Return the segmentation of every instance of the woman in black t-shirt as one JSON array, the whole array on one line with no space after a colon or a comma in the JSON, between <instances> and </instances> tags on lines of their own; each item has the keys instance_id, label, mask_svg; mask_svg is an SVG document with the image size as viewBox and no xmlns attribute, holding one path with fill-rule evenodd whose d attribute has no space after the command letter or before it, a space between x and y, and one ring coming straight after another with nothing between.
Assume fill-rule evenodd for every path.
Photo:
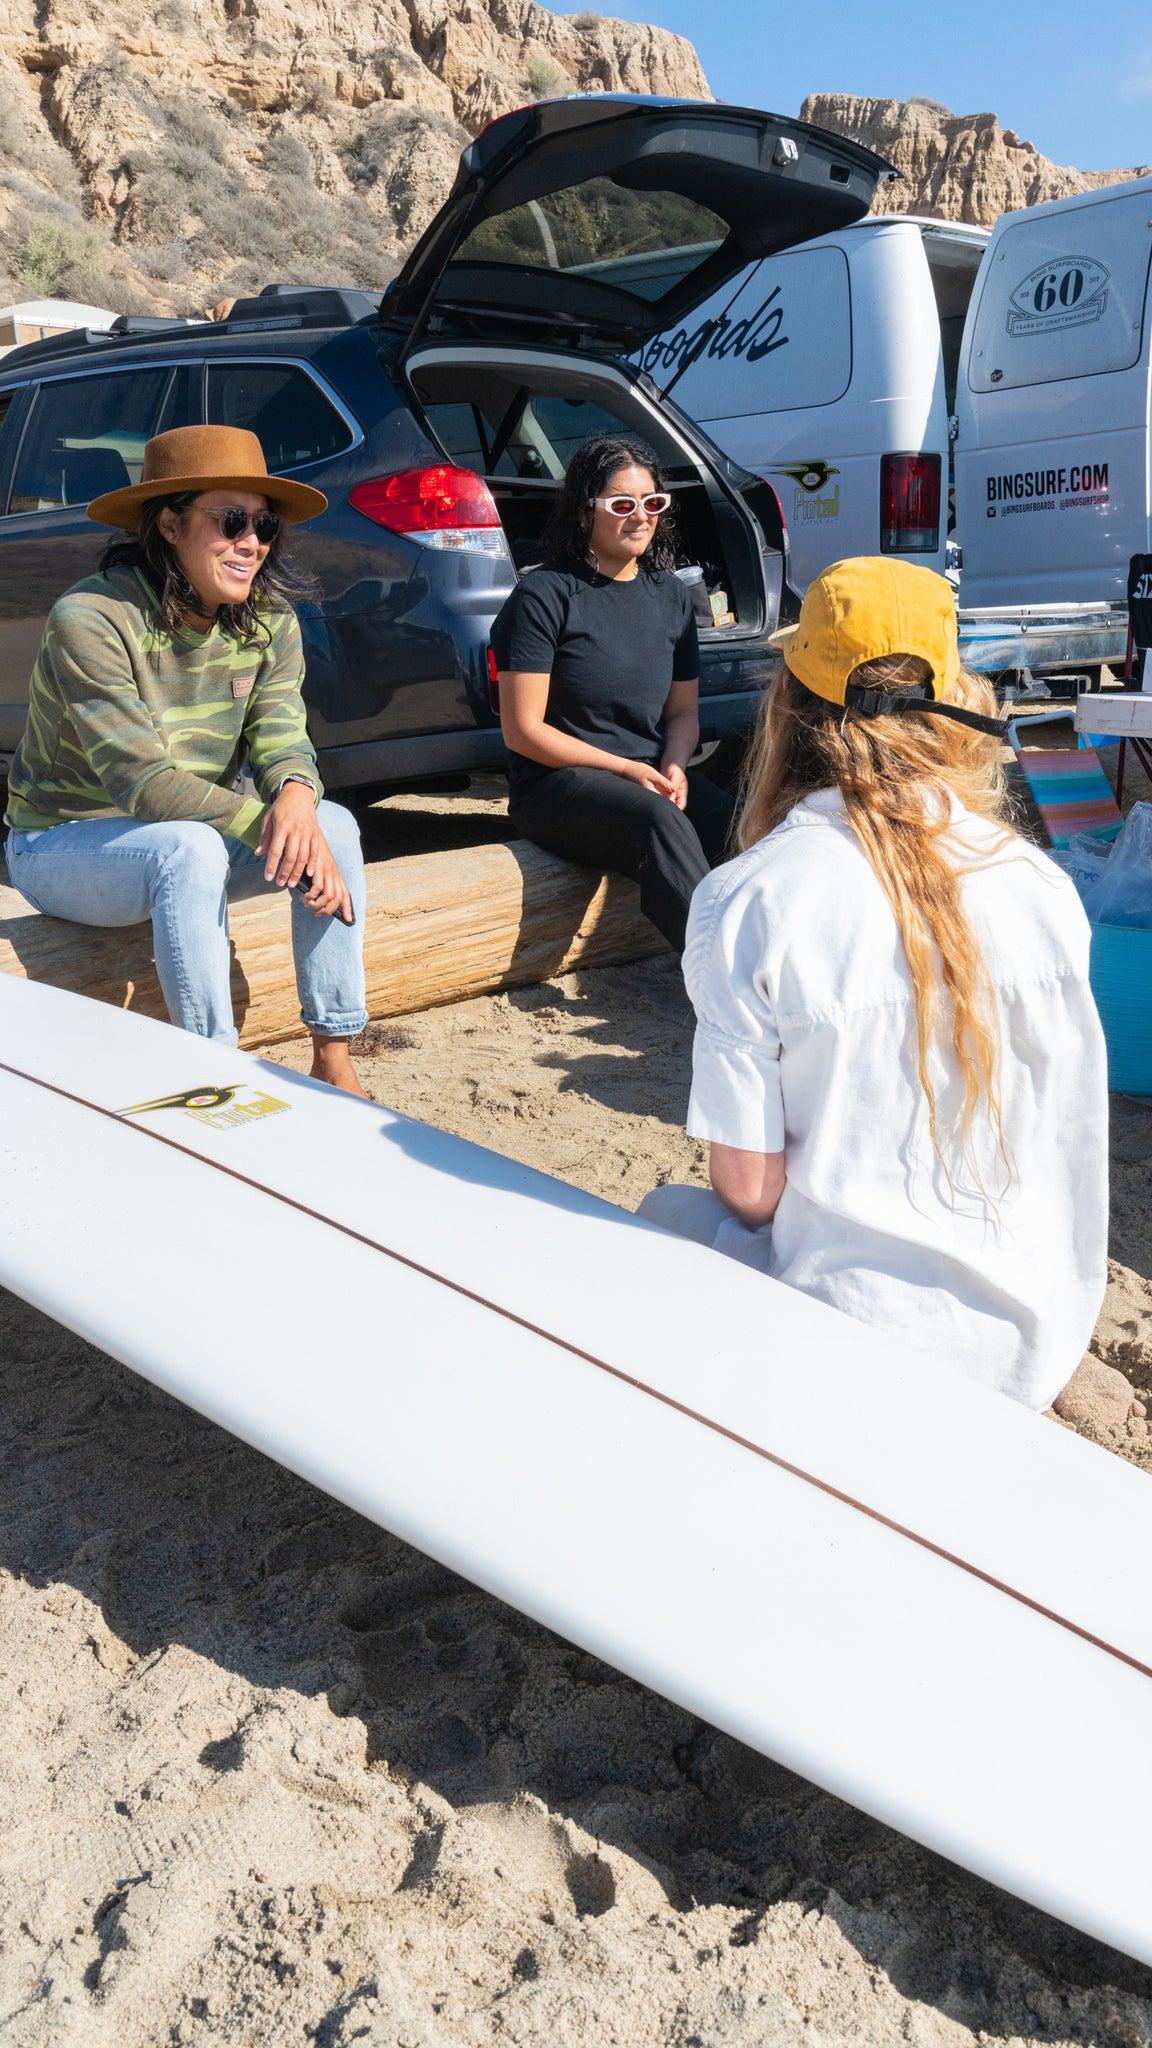
<instances>
[{"instance_id":1,"label":"woman in black t-shirt","mask_svg":"<svg viewBox=\"0 0 1152 2048\"><path fill-rule=\"evenodd\" d=\"M576 450L545 537L550 563L525 575L495 620L492 635L500 686L501 725L509 754L510 817L522 835L549 851L583 865L620 871L639 881L642 909L678 952L683 948L689 902L697 882L725 856L733 800L687 764L698 744L698 641L690 594L671 568L676 557L669 516L670 499L652 451L634 437L605 433L591 437Z\"/></svg>"}]
</instances>

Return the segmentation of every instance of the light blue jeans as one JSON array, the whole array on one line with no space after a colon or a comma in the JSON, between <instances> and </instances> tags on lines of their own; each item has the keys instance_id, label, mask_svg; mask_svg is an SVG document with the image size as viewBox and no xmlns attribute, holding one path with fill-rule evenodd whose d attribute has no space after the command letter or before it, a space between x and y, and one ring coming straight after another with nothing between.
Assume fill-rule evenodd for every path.
<instances>
[{"instance_id":1,"label":"light blue jeans","mask_svg":"<svg viewBox=\"0 0 1152 2048\"><path fill-rule=\"evenodd\" d=\"M272 891L276 885L264 881L263 863L247 845L196 821L139 824L126 817L65 823L39 833L9 832L6 853L11 882L37 911L84 925L118 927L152 921L156 969L171 1021L190 1032L230 1046L237 1043L231 1004L227 902ZM349 810L321 800L318 821L352 897L357 923L347 928L338 917L318 916L292 894L292 943L302 1022L316 1036L349 1037L363 1029L367 1019L362 951L365 908L365 884L358 828Z\"/></svg>"}]
</instances>

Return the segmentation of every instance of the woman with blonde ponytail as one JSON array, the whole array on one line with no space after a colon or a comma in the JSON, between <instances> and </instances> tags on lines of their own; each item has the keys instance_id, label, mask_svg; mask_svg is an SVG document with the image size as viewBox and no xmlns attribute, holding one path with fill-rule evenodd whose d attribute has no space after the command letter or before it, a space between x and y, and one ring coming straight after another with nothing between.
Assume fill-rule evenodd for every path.
<instances>
[{"instance_id":1,"label":"woman with blonde ponytail","mask_svg":"<svg viewBox=\"0 0 1152 2048\"><path fill-rule=\"evenodd\" d=\"M906 563L862 557L832 566L808 588L798 625L778 637L787 667L769 696L746 774L737 858L700 882L693 899L683 971L698 1016L688 1133L709 1142L712 1189L658 1188L640 1207L650 1220L706 1243L899 1338L932 1365L950 1366L1038 1409L1049 1405L1071 1381L1091 1334L1106 1284L1106 1079L1102 1036L1088 985L1088 927L1075 892L1054 864L1013 831L1006 814L1001 725L989 685L959 668L953 595L941 577Z\"/></svg>"}]
</instances>

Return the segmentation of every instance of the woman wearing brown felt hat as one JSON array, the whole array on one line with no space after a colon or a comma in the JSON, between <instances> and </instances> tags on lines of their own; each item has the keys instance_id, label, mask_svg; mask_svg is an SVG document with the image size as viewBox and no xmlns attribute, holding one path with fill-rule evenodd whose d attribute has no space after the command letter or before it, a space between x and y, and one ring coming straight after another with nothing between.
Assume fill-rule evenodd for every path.
<instances>
[{"instance_id":1,"label":"woman wearing brown felt hat","mask_svg":"<svg viewBox=\"0 0 1152 2048\"><path fill-rule=\"evenodd\" d=\"M361 1093L346 1044L366 1022L362 958L363 874L357 830L349 812L324 801L301 693L304 665L292 583L281 559L283 528L322 513L327 500L308 485L269 475L258 438L240 429L206 425L173 430L147 443L140 481L92 501L87 516L128 532L106 548L99 571L66 591L51 612L32 675L28 725L10 771L7 856L12 881L36 909L100 927L152 921L157 969L172 1021L201 1036L235 1045L229 982L228 899L276 887L292 889L292 937L302 1017L314 1040L314 1076ZM246 795L235 786L245 761L258 794Z\"/></svg>"}]
</instances>

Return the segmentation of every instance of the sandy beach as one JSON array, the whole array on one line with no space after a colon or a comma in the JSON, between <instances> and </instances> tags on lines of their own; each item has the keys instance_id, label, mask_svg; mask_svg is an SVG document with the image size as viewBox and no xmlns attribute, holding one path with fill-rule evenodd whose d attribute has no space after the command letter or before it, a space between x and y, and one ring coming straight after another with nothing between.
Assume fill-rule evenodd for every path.
<instances>
[{"instance_id":1,"label":"sandy beach","mask_svg":"<svg viewBox=\"0 0 1152 2048\"><path fill-rule=\"evenodd\" d=\"M614 1673L295 1479L9 1296L0 1296L4 1476L0 1497L0 1654L5 1712L0 1767L0 2040L14 2048L487 2048L619 2044L619 2048L963 2048L967 2045L1138 2048L1152 2040L1152 1974L945 1863ZM692 1020L674 962L655 958L369 1027L361 1070L375 1097L631 1207L660 1179L703 1179L702 1150L683 1135ZM1146 1397L1152 1387L1152 1103L1113 1100L1113 1275L1092 1348ZM483 789L450 805L397 799L372 815L370 854L504 834L497 793ZM1138 1730L1102 1729L1096 1754L1068 1756L1068 1770L1099 1772L1101 1799L1123 1799L1126 1772L1144 1767ZM1152 1470L1152 1438L1096 1430L1107 1450ZM1130 1559L1133 1600L1143 1600L1146 1559ZM291 1043L273 1056L301 1067L306 1048Z\"/></svg>"}]
</instances>

